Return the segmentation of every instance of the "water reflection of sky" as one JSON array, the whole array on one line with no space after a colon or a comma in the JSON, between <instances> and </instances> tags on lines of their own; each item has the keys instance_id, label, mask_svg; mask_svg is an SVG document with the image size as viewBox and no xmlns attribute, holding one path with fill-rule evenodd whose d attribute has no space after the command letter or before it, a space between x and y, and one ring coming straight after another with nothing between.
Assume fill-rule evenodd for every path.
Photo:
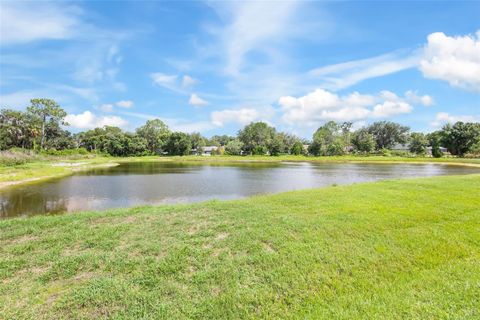
<instances>
[{"instance_id":1,"label":"water reflection of sky","mask_svg":"<svg viewBox=\"0 0 480 320\"><path fill-rule=\"evenodd\" d=\"M98 169L57 180L11 188L0 193L0 213L2 217L23 215L48 214L87 210L95 210L149 204L196 202L211 199L235 199L253 195L319 187L335 184L348 184L394 178L401 178L456 174L480 173L479 168L430 164L384 164L342 163L314 164L310 163L242 164L229 165L221 164L157 163L159 162L126 164L106 169Z\"/></svg>"}]
</instances>

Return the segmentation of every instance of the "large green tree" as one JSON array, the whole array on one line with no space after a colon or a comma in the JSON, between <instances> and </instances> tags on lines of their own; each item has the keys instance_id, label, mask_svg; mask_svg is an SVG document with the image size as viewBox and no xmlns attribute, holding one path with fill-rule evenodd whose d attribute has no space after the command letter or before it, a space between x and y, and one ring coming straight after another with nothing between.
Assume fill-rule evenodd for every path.
<instances>
[{"instance_id":1,"label":"large green tree","mask_svg":"<svg viewBox=\"0 0 480 320\"><path fill-rule=\"evenodd\" d=\"M425 154L427 146L428 146L429 142L425 134L421 133L412 133L410 136L409 147L409 151L413 153L421 155L421 154Z\"/></svg>"},{"instance_id":2,"label":"large green tree","mask_svg":"<svg viewBox=\"0 0 480 320\"><path fill-rule=\"evenodd\" d=\"M276 137L279 141L280 149L280 153L290 153L291 150L293 146L296 142L300 142L300 138L292 134L287 133L283 132L279 132Z\"/></svg>"},{"instance_id":3,"label":"large green tree","mask_svg":"<svg viewBox=\"0 0 480 320\"><path fill-rule=\"evenodd\" d=\"M225 153L228 155L241 155L242 153L243 144L240 140L236 139L234 140L229 141L225 147Z\"/></svg>"},{"instance_id":4,"label":"large green tree","mask_svg":"<svg viewBox=\"0 0 480 320\"><path fill-rule=\"evenodd\" d=\"M188 155L192 149L191 145L191 141L189 135L185 133L179 132L173 132L169 137L165 146L165 148L166 152L170 155L181 155L179 156Z\"/></svg>"},{"instance_id":5,"label":"large green tree","mask_svg":"<svg viewBox=\"0 0 480 320\"><path fill-rule=\"evenodd\" d=\"M147 147L149 151L153 154L161 154L163 150L162 150L167 141L169 136L171 133L168 127L165 123L158 119L154 119L152 120L148 120L143 126L139 127L136 131L138 135L144 138L147 142Z\"/></svg>"},{"instance_id":6,"label":"large green tree","mask_svg":"<svg viewBox=\"0 0 480 320\"><path fill-rule=\"evenodd\" d=\"M191 144L191 148L196 150L197 153L200 154L203 152L203 148L205 147L206 143L206 139L199 133L191 133L189 136Z\"/></svg>"},{"instance_id":7,"label":"large green tree","mask_svg":"<svg viewBox=\"0 0 480 320\"><path fill-rule=\"evenodd\" d=\"M231 136L225 135L214 135L209 139L205 142L209 145L218 146L225 146L231 141L235 140L236 138Z\"/></svg>"},{"instance_id":8,"label":"large green tree","mask_svg":"<svg viewBox=\"0 0 480 320\"><path fill-rule=\"evenodd\" d=\"M239 131L238 136L239 140L243 143L243 151L248 154L266 154L269 150L273 143L276 133L275 128L269 126L264 122L256 122L248 125L242 130Z\"/></svg>"},{"instance_id":9,"label":"large green tree","mask_svg":"<svg viewBox=\"0 0 480 320\"><path fill-rule=\"evenodd\" d=\"M64 129L60 126L58 122L54 121L48 121L45 127L45 135L47 138L45 144L46 149L62 150L69 149L73 149L77 147L77 144L72 134L68 131Z\"/></svg>"},{"instance_id":10,"label":"large green tree","mask_svg":"<svg viewBox=\"0 0 480 320\"><path fill-rule=\"evenodd\" d=\"M127 150L128 145L128 141L126 136L124 132L120 128L111 126L105 126L103 139L101 141L101 150L113 156L127 156L128 154Z\"/></svg>"},{"instance_id":11,"label":"large green tree","mask_svg":"<svg viewBox=\"0 0 480 320\"><path fill-rule=\"evenodd\" d=\"M29 113L8 109L0 109L0 149L6 149L16 147L31 149L35 147L36 140L39 135L40 131L38 124L38 118Z\"/></svg>"},{"instance_id":12,"label":"large green tree","mask_svg":"<svg viewBox=\"0 0 480 320\"><path fill-rule=\"evenodd\" d=\"M408 137L409 127L401 125L397 123L386 121L379 121L381 122L376 122L367 127L368 132L372 134L375 140L377 150L386 149L392 148L396 143L404 144L408 142Z\"/></svg>"},{"instance_id":13,"label":"large green tree","mask_svg":"<svg viewBox=\"0 0 480 320\"><path fill-rule=\"evenodd\" d=\"M427 136L428 142L432 149L432 156L436 158L439 158L443 156L443 152L441 151L442 141L442 131L436 131L429 133Z\"/></svg>"},{"instance_id":14,"label":"large green tree","mask_svg":"<svg viewBox=\"0 0 480 320\"><path fill-rule=\"evenodd\" d=\"M480 123L472 123L456 122L453 126L448 124L443 127L441 131L441 141L443 145L447 148L450 153L454 155L463 156L470 151L476 144L480 143Z\"/></svg>"},{"instance_id":15,"label":"large green tree","mask_svg":"<svg viewBox=\"0 0 480 320\"><path fill-rule=\"evenodd\" d=\"M22 112L9 109L2 109L0 113L0 149L7 149L13 147L24 147L27 139L25 117L24 113Z\"/></svg>"},{"instance_id":16,"label":"large green tree","mask_svg":"<svg viewBox=\"0 0 480 320\"><path fill-rule=\"evenodd\" d=\"M64 125L69 125L63 121L67 114L54 100L48 99L31 99L31 105L27 108L27 112L35 117L40 127L40 136L41 138L40 143L41 149L44 149L46 140L46 136L45 129L48 122L52 122Z\"/></svg>"},{"instance_id":17,"label":"large green tree","mask_svg":"<svg viewBox=\"0 0 480 320\"><path fill-rule=\"evenodd\" d=\"M79 146L84 148L92 152L102 152L102 142L104 141L106 132L104 128L96 128L87 131L81 132L76 135L76 138L78 141Z\"/></svg>"},{"instance_id":18,"label":"large green tree","mask_svg":"<svg viewBox=\"0 0 480 320\"><path fill-rule=\"evenodd\" d=\"M290 150L290 154L295 155L300 155L304 153L304 150L303 145L301 141L296 141L292 146Z\"/></svg>"},{"instance_id":19,"label":"large green tree","mask_svg":"<svg viewBox=\"0 0 480 320\"><path fill-rule=\"evenodd\" d=\"M309 153L317 156L320 155L339 155L343 154L345 149L345 145L344 130L342 130L342 125L337 123L333 121L329 121L322 126L317 129L313 136L313 141L309 147Z\"/></svg>"},{"instance_id":20,"label":"large green tree","mask_svg":"<svg viewBox=\"0 0 480 320\"><path fill-rule=\"evenodd\" d=\"M353 146L357 151L365 153L369 153L373 151L375 149L376 143L373 135L365 128L362 128L354 132L351 138L351 142Z\"/></svg>"}]
</instances>

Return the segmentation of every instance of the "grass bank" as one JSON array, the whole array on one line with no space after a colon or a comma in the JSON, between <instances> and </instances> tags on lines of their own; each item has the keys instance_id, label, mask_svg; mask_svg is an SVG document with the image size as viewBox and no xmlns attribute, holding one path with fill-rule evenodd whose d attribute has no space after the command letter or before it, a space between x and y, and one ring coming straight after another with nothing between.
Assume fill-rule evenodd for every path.
<instances>
[{"instance_id":1,"label":"grass bank","mask_svg":"<svg viewBox=\"0 0 480 320\"><path fill-rule=\"evenodd\" d=\"M81 170L86 170L97 167L118 165L118 163L111 158L99 157L94 158L89 158L74 160L67 160L59 158L53 158L49 160L31 162L19 165L11 166L0 166L0 189L13 185L60 177L70 175Z\"/></svg>"},{"instance_id":2,"label":"grass bank","mask_svg":"<svg viewBox=\"0 0 480 320\"><path fill-rule=\"evenodd\" d=\"M316 319L472 319L480 316L480 175L471 175L380 182L285 193L226 202L213 201L199 204L137 208L0 221L0 318L11 319L91 318L144 319L308 318Z\"/></svg>"},{"instance_id":3,"label":"grass bank","mask_svg":"<svg viewBox=\"0 0 480 320\"><path fill-rule=\"evenodd\" d=\"M103 166L111 166L126 162L165 161L172 162L220 162L224 163L247 162L299 162L303 161L320 163L327 162L393 163L439 163L457 165L480 166L480 159L458 158L429 158L417 157L413 158L401 157L369 156L351 156L319 157L293 156L289 155L276 157L266 156L217 156L207 157L197 156L157 157L153 156L120 158L99 156L92 158L87 158L72 160L58 157L47 160L30 162L25 164L10 166L4 166L0 165L0 189L11 185L70 175L80 170L85 170L96 167Z\"/></svg>"}]
</instances>

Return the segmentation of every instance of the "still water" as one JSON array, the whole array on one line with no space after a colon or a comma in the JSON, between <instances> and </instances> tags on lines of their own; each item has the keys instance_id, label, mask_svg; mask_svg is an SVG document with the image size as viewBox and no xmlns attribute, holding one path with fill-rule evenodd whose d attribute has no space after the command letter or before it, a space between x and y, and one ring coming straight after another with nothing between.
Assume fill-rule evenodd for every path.
<instances>
[{"instance_id":1,"label":"still water","mask_svg":"<svg viewBox=\"0 0 480 320\"><path fill-rule=\"evenodd\" d=\"M194 202L210 199L235 199L253 195L319 187L335 184L346 184L396 178L479 173L480 169L470 167L424 164L364 164L342 163L315 164L309 163L256 163L230 164L160 163L130 163L108 168L96 169L64 178L0 190L0 217L27 216L89 210L95 210L151 204Z\"/></svg>"}]
</instances>

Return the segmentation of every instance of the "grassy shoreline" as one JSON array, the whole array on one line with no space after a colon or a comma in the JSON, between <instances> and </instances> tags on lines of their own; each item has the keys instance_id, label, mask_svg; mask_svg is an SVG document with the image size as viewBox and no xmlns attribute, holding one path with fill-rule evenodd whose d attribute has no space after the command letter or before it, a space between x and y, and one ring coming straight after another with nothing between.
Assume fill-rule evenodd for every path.
<instances>
[{"instance_id":1,"label":"grassy shoreline","mask_svg":"<svg viewBox=\"0 0 480 320\"><path fill-rule=\"evenodd\" d=\"M469 175L386 181L292 192L232 201L212 201L196 204L135 208L0 221L0 314L5 318L41 319L56 318L144 318L167 319L197 318L202 319L223 318L410 319L479 318L480 285L480 175Z\"/></svg>"},{"instance_id":2,"label":"grassy shoreline","mask_svg":"<svg viewBox=\"0 0 480 320\"><path fill-rule=\"evenodd\" d=\"M323 157L291 156L281 156L277 157L265 156L224 156L202 157L201 156L167 157L146 156L148 157L130 157L126 158L100 157L71 160L59 158L48 161L37 161L21 165L13 166L0 166L0 189L14 185L39 181L53 178L57 178L70 175L81 170L86 170L98 167L109 166L114 166L120 163L131 162L158 162L170 161L179 162L199 162L212 163L219 162L226 163L230 162L234 163L239 162L312 162L317 163L340 162L365 163L410 163L414 164L429 163L470 166L480 167L480 159L458 158L418 158L370 156L345 156Z\"/></svg>"}]
</instances>

